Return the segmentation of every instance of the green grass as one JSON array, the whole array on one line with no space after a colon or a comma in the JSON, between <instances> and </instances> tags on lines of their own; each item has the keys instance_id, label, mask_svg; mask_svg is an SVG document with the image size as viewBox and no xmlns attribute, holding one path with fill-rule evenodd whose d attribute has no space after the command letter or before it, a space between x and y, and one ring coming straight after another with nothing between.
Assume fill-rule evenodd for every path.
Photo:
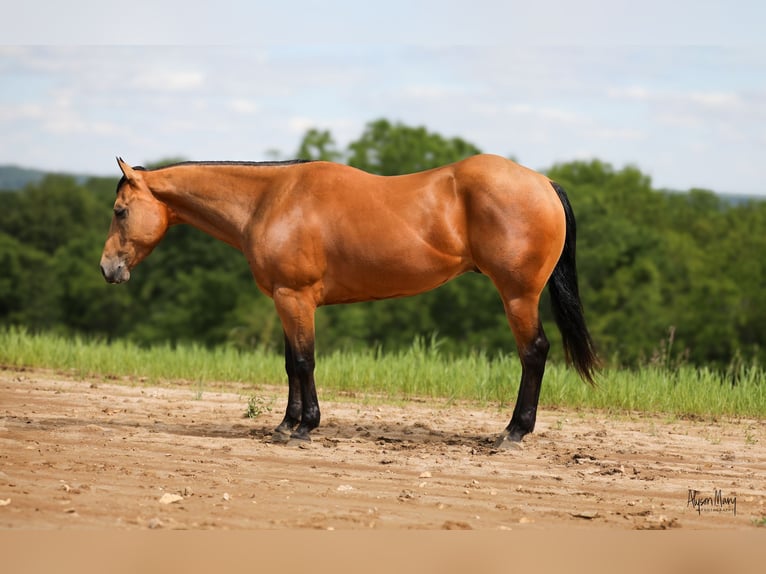
<instances>
[{"instance_id":1,"label":"green grass","mask_svg":"<svg viewBox=\"0 0 766 574\"><path fill-rule=\"evenodd\" d=\"M0 365L12 368L44 368L58 370L77 377L129 378L155 384L180 380L192 382L198 388L229 383L285 385L284 364L281 355L260 351L245 353L229 348L208 349L200 346L159 346L143 348L125 341L110 343L74 337L29 334L21 328L0 329ZM766 371L756 366L738 366L733 378L706 368L651 366L636 370L605 370L595 388L582 383L573 370L557 364L548 364L540 398L541 408L564 407L576 409L597 409L615 412L641 411L673 415L766 417ZM505 406L515 401L521 367L515 355L490 357L481 353L455 357L442 355L437 341L418 340L409 349L397 353L367 352L318 354L316 376L320 392L326 397L343 394L380 397L384 400L399 400L417 397L463 400Z\"/></svg>"},{"instance_id":2,"label":"green grass","mask_svg":"<svg viewBox=\"0 0 766 574\"><path fill-rule=\"evenodd\" d=\"M277 355L256 352L247 354L226 348L208 349L198 345L180 346L161 345L144 348L127 341L109 343L77 337L65 337L47 334L32 335L21 329L12 328L0 330L0 364L9 367L27 367L57 369L78 377L128 377L145 379L153 383L176 380L199 382L248 382L275 383L283 381L284 363Z\"/></svg>"}]
</instances>

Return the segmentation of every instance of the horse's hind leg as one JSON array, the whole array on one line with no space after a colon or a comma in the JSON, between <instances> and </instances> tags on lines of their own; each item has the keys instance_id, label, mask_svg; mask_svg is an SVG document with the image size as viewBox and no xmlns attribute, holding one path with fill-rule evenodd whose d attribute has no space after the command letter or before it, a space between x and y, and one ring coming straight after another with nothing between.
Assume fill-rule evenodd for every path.
<instances>
[{"instance_id":1,"label":"horse's hind leg","mask_svg":"<svg viewBox=\"0 0 766 574\"><path fill-rule=\"evenodd\" d=\"M506 428L499 436L495 444L496 447L501 447L508 441L515 443L534 430L538 402L549 346L548 342L539 319L539 294L532 296L520 297L504 300L507 317L515 337L522 366L522 373L518 396L511 420Z\"/></svg>"}]
</instances>

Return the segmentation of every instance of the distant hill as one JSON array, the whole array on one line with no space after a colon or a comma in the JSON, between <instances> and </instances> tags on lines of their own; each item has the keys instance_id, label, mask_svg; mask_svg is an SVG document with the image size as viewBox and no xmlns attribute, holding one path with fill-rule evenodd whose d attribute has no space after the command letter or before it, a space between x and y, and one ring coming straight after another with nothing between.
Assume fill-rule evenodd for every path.
<instances>
[{"instance_id":1,"label":"distant hill","mask_svg":"<svg viewBox=\"0 0 766 574\"><path fill-rule=\"evenodd\" d=\"M751 202L752 201L762 201L766 200L766 197L758 195L749 195L727 194L719 194L719 196L731 205L735 206Z\"/></svg>"},{"instance_id":2,"label":"distant hill","mask_svg":"<svg viewBox=\"0 0 766 574\"><path fill-rule=\"evenodd\" d=\"M0 191L12 191L21 189L30 184L40 183L44 177L50 173L42 170L25 168L11 165L0 165ZM83 183L88 180L92 176L80 174L67 174L75 178L79 183Z\"/></svg>"},{"instance_id":3,"label":"distant hill","mask_svg":"<svg viewBox=\"0 0 766 574\"><path fill-rule=\"evenodd\" d=\"M0 190L15 190L20 189L31 183L36 183L42 180L45 176L45 172L39 170L23 168L15 166L0 166Z\"/></svg>"}]
</instances>

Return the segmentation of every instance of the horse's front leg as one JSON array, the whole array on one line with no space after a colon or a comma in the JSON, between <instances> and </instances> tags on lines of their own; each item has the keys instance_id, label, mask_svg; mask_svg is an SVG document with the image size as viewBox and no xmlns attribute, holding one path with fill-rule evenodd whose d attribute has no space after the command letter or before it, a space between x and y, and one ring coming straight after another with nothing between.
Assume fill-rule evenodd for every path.
<instances>
[{"instance_id":1,"label":"horse's front leg","mask_svg":"<svg viewBox=\"0 0 766 574\"><path fill-rule=\"evenodd\" d=\"M286 358L286 366L289 382L288 404L285 417L275 431L275 440L284 439L289 431L289 441L310 441L310 432L318 426L320 421L320 412L314 378L315 359L314 354L315 339L314 324L316 305L309 290L299 291L280 287L274 294L274 302L285 332Z\"/></svg>"},{"instance_id":2,"label":"horse's front leg","mask_svg":"<svg viewBox=\"0 0 766 574\"><path fill-rule=\"evenodd\" d=\"M285 369L287 374L289 387L288 402L284 418L274 431L272 441L277 442L284 443L289 441L292 431L297 427L300 422L302 413L302 405L300 381L298 377L294 355L290 341L285 332L284 339Z\"/></svg>"}]
</instances>

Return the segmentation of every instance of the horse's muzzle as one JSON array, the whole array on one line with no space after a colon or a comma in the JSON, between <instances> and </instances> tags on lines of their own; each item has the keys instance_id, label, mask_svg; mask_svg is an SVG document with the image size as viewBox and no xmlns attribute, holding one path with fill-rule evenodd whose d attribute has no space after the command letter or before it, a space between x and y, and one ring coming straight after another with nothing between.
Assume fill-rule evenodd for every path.
<instances>
[{"instance_id":1,"label":"horse's muzzle","mask_svg":"<svg viewBox=\"0 0 766 574\"><path fill-rule=\"evenodd\" d=\"M124 263L118 259L110 259L102 258L100 266L102 274L108 283L117 284L125 282L130 279L130 271Z\"/></svg>"}]
</instances>

